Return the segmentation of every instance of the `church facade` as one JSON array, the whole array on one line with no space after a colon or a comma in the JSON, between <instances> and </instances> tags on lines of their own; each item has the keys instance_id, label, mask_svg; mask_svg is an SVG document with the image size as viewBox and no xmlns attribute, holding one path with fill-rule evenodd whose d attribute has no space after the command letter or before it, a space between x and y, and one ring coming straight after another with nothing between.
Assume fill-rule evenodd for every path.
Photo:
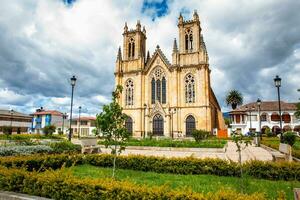
<instances>
[{"instance_id":1,"label":"church facade","mask_svg":"<svg viewBox=\"0 0 300 200\"><path fill-rule=\"evenodd\" d=\"M212 89L210 83L210 77L209 60L208 55L201 31L200 21L197 13L195 10L192 20L184 20L181 14L178 19L178 27L179 31L178 46L175 38L174 40L172 58L172 63L170 63L158 45L152 56L146 52L146 31L138 21L135 29L129 30L126 23L125 24L123 35L123 55L119 47L115 70L115 84L123 87L122 94L118 100L128 118L125 124L128 130L135 137L147 136L151 134L155 136L162 136L175 138L180 137L191 137L191 134L194 129L203 129L209 131L213 131L213 129L223 129L224 123L220 107Z\"/></svg>"}]
</instances>

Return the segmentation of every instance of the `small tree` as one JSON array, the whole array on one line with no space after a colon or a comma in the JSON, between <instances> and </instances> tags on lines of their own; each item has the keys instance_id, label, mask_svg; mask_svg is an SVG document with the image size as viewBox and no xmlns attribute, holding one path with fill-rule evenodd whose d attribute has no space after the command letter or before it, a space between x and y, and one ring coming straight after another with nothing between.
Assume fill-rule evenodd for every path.
<instances>
[{"instance_id":1,"label":"small tree","mask_svg":"<svg viewBox=\"0 0 300 200\"><path fill-rule=\"evenodd\" d=\"M12 127L8 126L3 126L2 129L3 129L3 133L8 136L9 135L13 134L12 133Z\"/></svg>"},{"instance_id":2,"label":"small tree","mask_svg":"<svg viewBox=\"0 0 300 200\"><path fill-rule=\"evenodd\" d=\"M242 183L242 191L244 186L243 179L243 171L242 160L241 151L246 148L249 144L251 144L250 140L241 134L238 133L234 131L232 133L232 138L236 145L238 154L239 156L239 158L238 162L239 160L240 170L240 175Z\"/></svg>"},{"instance_id":3,"label":"small tree","mask_svg":"<svg viewBox=\"0 0 300 200\"><path fill-rule=\"evenodd\" d=\"M283 135L283 143L290 145L289 154L289 159L290 161L294 160L292 158L292 148L296 141L296 134L294 132L290 131L286 132Z\"/></svg>"},{"instance_id":4,"label":"small tree","mask_svg":"<svg viewBox=\"0 0 300 200\"><path fill-rule=\"evenodd\" d=\"M226 97L226 101L227 105L231 105L231 106L234 111L238 105L242 105L243 103L243 97L241 93L237 90L233 90L229 91L229 92Z\"/></svg>"},{"instance_id":5,"label":"small tree","mask_svg":"<svg viewBox=\"0 0 300 200\"><path fill-rule=\"evenodd\" d=\"M196 130L196 129L192 131L192 135L194 138L196 142L200 142L204 139L205 139L209 136L209 132L204 130Z\"/></svg>"},{"instance_id":6,"label":"small tree","mask_svg":"<svg viewBox=\"0 0 300 200\"><path fill-rule=\"evenodd\" d=\"M51 135L56 131L56 127L53 125L48 125L43 128L43 132L46 136Z\"/></svg>"},{"instance_id":7,"label":"small tree","mask_svg":"<svg viewBox=\"0 0 300 200\"><path fill-rule=\"evenodd\" d=\"M297 105L297 109L295 113L294 114L297 119L300 119L300 102L298 103L297 103L296 107Z\"/></svg>"},{"instance_id":8,"label":"small tree","mask_svg":"<svg viewBox=\"0 0 300 200\"><path fill-rule=\"evenodd\" d=\"M97 114L96 122L96 126L98 130L96 134L102 133L105 139L105 146L111 148L111 152L114 156L113 161L113 172L112 176L114 177L115 175L116 163L116 159L118 155L120 155L123 150L125 150L125 146L126 142L129 138L130 134L125 127L125 121L127 117L122 111L122 107L118 104L117 99L119 98L122 91L122 86L118 85L115 90L112 94L112 103L103 106L103 111L99 114Z\"/></svg>"}]
</instances>

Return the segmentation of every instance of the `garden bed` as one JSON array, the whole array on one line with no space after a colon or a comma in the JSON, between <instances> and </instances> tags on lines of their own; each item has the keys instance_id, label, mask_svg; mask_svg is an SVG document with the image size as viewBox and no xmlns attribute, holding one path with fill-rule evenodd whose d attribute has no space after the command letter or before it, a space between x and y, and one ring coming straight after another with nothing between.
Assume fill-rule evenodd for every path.
<instances>
[{"instance_id":1,"label":"garden bed","mask_svg":"<svg viewBox=\"0 0 300 200\"><path fill-rule=\"evenodd\" d=\"M263 137L261 141L261 145L262 144L269 147L274 149L279 150L280 139L277 137ZM300 159L300 141L298 138L292 148L292 156L296 157L296 158Z\"/></svg>"},{"instance_id":2,"label":"garden bed","mask_svg":"<svg viewBox=\"0 0 300 200\"><path fill-rule=\"evenodd\" d=\"M275 199L278 195L278 191L283 191L286 195L287 199L293 199L293 187L300 187L300 182L296 181L276 181L262 180L249 177L244 177L243 182L245 188L241 187L241 179L236 177L223 177L212 175L179 175L137 171L133 170L125 170L121 169L117 171L117 179L123 181L128 181L138 185L145 185L149 187L158 186L167 186L173 189L178 189L185 188L185 190L191 190L194 192L202 193L206 194L210 192L214 193L219 191L222 188L227 191L235 191L240 193L243 192L247 194L252 194L257 192L266 194L267 199ZM97 167L90 165L79 165L71 168L70 169L73 175L79 178L100 179L110 178L112 173L112 169Z\"/></svg>"},{"instance_id":3,"label":"garden bed","mask_svg":"<svg viewBox=\"0 0 300 200\"><path fill-rule=\"evenodd\" d=\"M227 144L227 140L215 139L211 139L203 140L199 142L187 140L179 140L165 139L161 139L155 140L157 139L151 139L145 138L147 139L139 139L141 140L131 138L127 143L126 141L126 146L136 146L155 147L167 147L186 148L225 148L223 147ZM103 145L107 144L106 143L105 141L99 141L98 144ZM114 143L109 143L110 146Z\"/></svg>"}]
</instances>

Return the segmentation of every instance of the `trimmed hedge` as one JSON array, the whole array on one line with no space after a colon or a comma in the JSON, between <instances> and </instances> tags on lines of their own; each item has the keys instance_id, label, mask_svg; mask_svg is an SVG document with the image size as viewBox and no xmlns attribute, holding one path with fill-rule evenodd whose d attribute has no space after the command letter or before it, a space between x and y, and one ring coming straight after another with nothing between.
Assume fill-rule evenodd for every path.
<instances>
[{"instance_id":1,"label":"trimmed hedge","mask_svg":"<svg viewBox=\"0 0 300 200\"><path fill-rule=\"evenodd\" d=\"M23 155L27 155L37 153L49 153L53 152L53 149L51 147L44 145L36 145L32 146L13 146L1 147L0 145L0 156L8 156Z\"/></svg>"},{"instance_id":2,"label":"trimmed hedge","mask_svg":"<svg viewBox=\"0 0 300 200\"><path fill-rule=\"evenodd\" d=\"M238 177L240 174L240 169L237 163L219 159L207 159L185 158L166 158L158 157L136 156L119 156L117 159L117 168L144 171L150 171L160 173L187 174L208 174L222 176L234 176ZM86 164L103 167L112 167L113 156L109 154L93 155L87 155L77 154L73 155L61 154L59 155L44 155L46 156L33 155L24 157L12 157L0 158L0 165L8 167L22 167L29 171L51 169L59 169L63 166L69 167L73 165ZM257 178L272 180L296 180L300 181L300 163L292 162L274 162L252 161L243 164L243 171L250 176Z\"/></svg>"},{"instance_id":3,"label":"trimmed hedge","mask_svg":"<svg viewBox=\"0 0 300 200\"><path fill-rule=\"evenodd\" d=\"M65 170L51 171L47 171L43 173L29 172L19 169L7 169L3 167L0 167L0 188L3 190L19 192L39 196L56 199L73 200L79 200L83 199L87 200L106 199L120 199L125 200L138 199L161 200L165 199L188 200L188 199L203 200L225 200L229 199L242 200L262 200L266 199L264 195L257 193L250 195L243 194L232 191L222 191L207 194L197 193L184 189L180 190L172 190L168 187L164 186L158 187L141 186L125 181L118 181L111 179L77 179Z\"/></svg>"}]
</instances>

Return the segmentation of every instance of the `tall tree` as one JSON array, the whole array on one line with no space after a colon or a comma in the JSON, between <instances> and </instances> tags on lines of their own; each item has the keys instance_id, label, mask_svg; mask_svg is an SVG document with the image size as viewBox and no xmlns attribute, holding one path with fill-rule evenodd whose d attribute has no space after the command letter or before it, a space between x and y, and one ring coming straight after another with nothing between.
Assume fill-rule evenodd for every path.
<instances>
[{"instance_id":1,"label":"tall tree","mask_svg":"<svg viewBox=\"0 0 300 200\"><path fill-rule=\"evenodd\" d=\"M118 104L117 100L122 92L122 86L118 85L115 90L112 94L112 102L109 104L103 106L103 111L99 114L97 114L96 123L96 128L99 130L94 132L97 134L102 133L105 139L105 144L106 148L111 147L111 152L114 156L113 161L113 172L112 176L115 177L116 162L117 156L120 155L123 150L125 150L125 146L126 142L129 138L130 134L125 127L125 121L127 117L122 111L122 107Z\"/></svg>"},{"instance_id":2,"label":"tall tree","mask_svg":"<svg viewBox=\"0 0 300 200\"><path fill-rule=\"evenodd\" d=\"M243 103L243 97L241 93L237 90L233 90L229 91L229 92L226 97L226 101L227 105L231 105L232 109L237 109L235 108L239 105L242 105Z\"/></svg>"}]
</instances>

